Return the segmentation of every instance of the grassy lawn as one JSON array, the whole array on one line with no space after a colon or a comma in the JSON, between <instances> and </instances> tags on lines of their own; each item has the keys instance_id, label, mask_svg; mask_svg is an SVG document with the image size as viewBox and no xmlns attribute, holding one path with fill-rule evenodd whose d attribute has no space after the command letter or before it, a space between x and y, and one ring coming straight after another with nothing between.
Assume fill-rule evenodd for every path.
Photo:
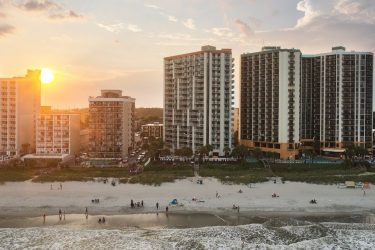
<instances>
[{"instance_id":1,"label":"grassy lawn","mask_svg":"<svg viewBox=\"0 0 375 250\"><path fill-rule=\"evenodd\" d=\"M32 180L35 182L53 182L76 181L92 181L95 177L99 177L128 178L130 175L128 169L124 168L112 167L108 167L102 168L96 167L86 168L80 167L74 168L65 168L57 169L47 174L43 174Z\"/></svg>"},{"instance_id":2,"label":"grassy lawn","mask_svg":"<svg viewBox=\"0 0 375 250\"><path fill-rule=\"evenodd\" d=\"M218 179L223 183L230 184L232 183L237 184L245 184L261 182L268 181L267 177L271 176L271 172L256 164L222 164L218 165L210 163L205 163L200 166L199 174L203 177L214 177Z\"/></svg>"},{"instance_id":3,"label":"grassy lawn","mask_svg":"<svg viewBox=\"0 0 375 250\"><path fill-rule=\"evenodd\" d=\"M262 182L267 181L269 177L278 176L283 178L283 180L304 182L322 184L334 184L338 182L353 181L358 181L375 183L375 168L355 167L349 168L343 165L315 164L311 165L307 164L279 164L271 165L272 171L265 169L262 165L255 163L221 164L205 163L200 165L199 175L203 177L213 177L219 179L222 183L231 184L244 184ZM174 166L170 163L166 163L152 162L142 173L134 175L130 174L127 168L107 167L101 168L97 167L85 168L81 167L71 168L65 168L17 167L0 167L0 183L8 182L24 181L32 179L33 182L54 182L77 181L91 181L98 177L119 178L121 183L138 183L148 185L160 185L165 182L172 182L176 180L194 176L193 166L188 163L180 163Z\"/></svg>"},{"instance_id":4,"label":"grassy lawn","mask_svg":"<svg viewBox=\"0 0 375 250\"><path fill-rule=\"evenodd\" d=\"M278 164L280 165L273 165L272 168L273 172L278 176L283 177L284 180L293 181L298 181L303 182L325 184L334 184L338 182L353 181L367 181L375 183L375 175L360 175L370 171L375 171L375 169L357 168L349 168L343 165L336 165L320 164L310 166L308 165L302 165L296 166L292 164L288 165L284 164L284 165Z\"/></svg>"},{"instance_id":5,"label":"grassy lawn","mask_svg":"<svg viewBox=\"0 0 375 250\"><path fill-rule=\"evenodd\" d=\"M153 185L158 186L165 182L173 182L177 179L181 179L194 176L193 167L189 164L178 164L177 166L173 166L169 164L164 165L159 163L153 162L149 166L145 167L144 172L133 176L128 180L123 179L119 181L123 183L129 182L127 183L138 183L146 185Z\"/></svg>"},{"instance_id":6,"label":"grassy lawn","mask_svg":"<svg viewBox=\"0 0 375 250\"><path fill-rule=\"evenodd\" d=\"M16 167L12 166L8 166L6 167L0 167L0 183L9 182L25 181L33 178L38 173L39 169L35 168Z\"/></svg>"}]
</instances>

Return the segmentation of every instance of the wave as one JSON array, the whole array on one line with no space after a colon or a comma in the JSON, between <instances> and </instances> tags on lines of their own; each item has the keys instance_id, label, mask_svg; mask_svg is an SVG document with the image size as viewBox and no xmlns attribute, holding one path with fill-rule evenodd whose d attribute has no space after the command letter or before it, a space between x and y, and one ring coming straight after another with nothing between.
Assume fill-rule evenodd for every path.
<instances>
[{"instance_id":1,"label":"wave","mask_svg":"<svg viewBox=\"0 0 375 250\"><path fill-rule=\"evenodd\" d=\"M91 249L210 249L328 249L371 249L375 244L375 224L347 223L313 223L305 221L271 219L262 224L254 224L235 226L224 226L178 229L140 229L130 228L111 230L99 229L101 230L74 229L63 227L6 228L0 229L0 249Z\"/></svg>"}]
</instances>

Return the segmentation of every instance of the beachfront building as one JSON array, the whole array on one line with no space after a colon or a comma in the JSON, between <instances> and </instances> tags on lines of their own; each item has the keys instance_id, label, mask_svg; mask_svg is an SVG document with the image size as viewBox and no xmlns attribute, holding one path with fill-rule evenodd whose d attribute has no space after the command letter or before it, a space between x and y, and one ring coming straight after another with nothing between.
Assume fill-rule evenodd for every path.
<instances>
[{"instance_id":1,"label":"beachfront building","mask_svg":"<svg viewBox=\"0 0 375 250\"><path fill-rule=\"evenodd\" d=\"M78 114L61 113L57 112L52 112L51 107L47 106L42 107L37 120L36 137L36 155L42 156L57 155L78 155L80 150L80 115Z\"/></svg>"},{"instance_id":2,"label":"beachfront building","mask_svg":"<svg viewBox=\"0 0 375 250\"><path fill-rule=\"evenodd\" d=\"M339 156L343 154L347 145L353 144L371 149L372 145L373 101L373 54L368 52L347 52L344 47L332 47L332 52L314 55L303 55L302 60L301 105L301 142L303 146L310 146L317 145L323 155L332 156Z\"/></svg>"},{"instance_id":3,"label":"beachfront building","mask_svg":"<svg viewBox=\"0 0 375 250\"><path fill-rule=\"evenodd\" d=\"M36 121L39 113L40 107L41 91L40 72L39 70L28 70L25 77L0 78L0 92L1 98L0 113L1 125L0 130L1 136L0 151L0 155L12 156L19 156L28 153L35 152L36 144L36 139L35 135L36 127Z\"/></svg>"},{"instance_id":4,"label":"beachfront building","mask_svg":"<svg viewBox=\"0 0 375 250\"><path fill-rule=\"evenodd\" d=\"M141 127L142 137L153 137L157 139L162 138L163 138L163 124L161 124L158 122L154 122L154 123L142 125Z\"/></svg>"},{"instance_id":5,"label":"beachfront building","mask_svg":"<svg viewBox=\"0 0 375 250\"><path fill-rule=\"evenodd\" d=\"M261 52L241 54L240 112L240 143L253 148L257 147L266 152L273 152L278 154L281 159L293 158L299 154L299 136L300 104L299 99L301 54L300 50L294 49L282 49L279 47L263 47Z\"/></svg>"},{"instance_id":6,"label":"beachfront building","mask_svg":"<svg viewBox=\"0 0 375 250\"><path fill-rule=\"evenodd\" d=\"M128 157L128 153L134 146L134 123L135 99L128 96L123 96L121 90L101 90L101 96L89 98L89 158L96 158L119 159Z\"/></svg>"},{"instance_id":7,"label":"beachfront building","mask_svg":"<svg viewBox=\"0 0 375 250\"><path fill-rule=\"evenodd\" d=\"M164 58L164 138L165 144L173 150L179 149L185 147L191 148L194 152L204 145L212 145L214 154L219 155L224 155L224 148L232 148L232 113L234 86L233 76L234 68L231 49L224 49L218 50L212 46L203 46L201 51L172 56Z\"/></svg>"}]
</instances>

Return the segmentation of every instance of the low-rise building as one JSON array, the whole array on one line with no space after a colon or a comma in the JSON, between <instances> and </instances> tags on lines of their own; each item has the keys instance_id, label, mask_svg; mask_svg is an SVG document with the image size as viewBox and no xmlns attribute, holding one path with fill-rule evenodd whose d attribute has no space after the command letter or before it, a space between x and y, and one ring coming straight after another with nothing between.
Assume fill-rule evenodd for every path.
<instances>
[{"instance_id":1,"label":"low-rise building","mask_svg":"<svg viewBox=\"0 0 375 250\"><path fill-rule=\"evenodd\" d=\"M153 137L158 139L159 138L163 138L163 124L162 124L158 122L154 122L154 123L142 125L142 137Z\"/></svg>"}]
</instances>

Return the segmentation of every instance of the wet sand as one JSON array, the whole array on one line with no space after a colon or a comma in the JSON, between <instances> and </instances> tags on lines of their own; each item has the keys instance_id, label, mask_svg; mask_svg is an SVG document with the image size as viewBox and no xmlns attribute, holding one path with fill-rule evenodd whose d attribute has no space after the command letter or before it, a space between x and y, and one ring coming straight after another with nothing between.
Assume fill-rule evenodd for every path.
<instances>
[{"instance_id":1,"label":"wet sand","mask_svg":"<svg viewBox=\"0 0 375 250\"><path fill-rule=\"evenodd\" d=\"M182 211L178 212L168 212L116 215L89 215L87 220L85 214L67 214L60 220L58 215L48 215L44 222L43 216L33 217L12 217L0 219L0 228L18 228L41 227L64 227L76 229L123 229L140 228L144 229L161 228L192 228L212 226L233 226L249 224L260 224L275 219L278 221L291 220L307 221L316 223L323 222L354 223L364 223L375 224L375 214L361 213L296 213L286 212L282 213L278 212L260 212L252 213L248 212L238 213L213 213L185 212ZM98 220L103 218L105 217L105 223L99 223Z\"/></svg>"}]
</instances>

